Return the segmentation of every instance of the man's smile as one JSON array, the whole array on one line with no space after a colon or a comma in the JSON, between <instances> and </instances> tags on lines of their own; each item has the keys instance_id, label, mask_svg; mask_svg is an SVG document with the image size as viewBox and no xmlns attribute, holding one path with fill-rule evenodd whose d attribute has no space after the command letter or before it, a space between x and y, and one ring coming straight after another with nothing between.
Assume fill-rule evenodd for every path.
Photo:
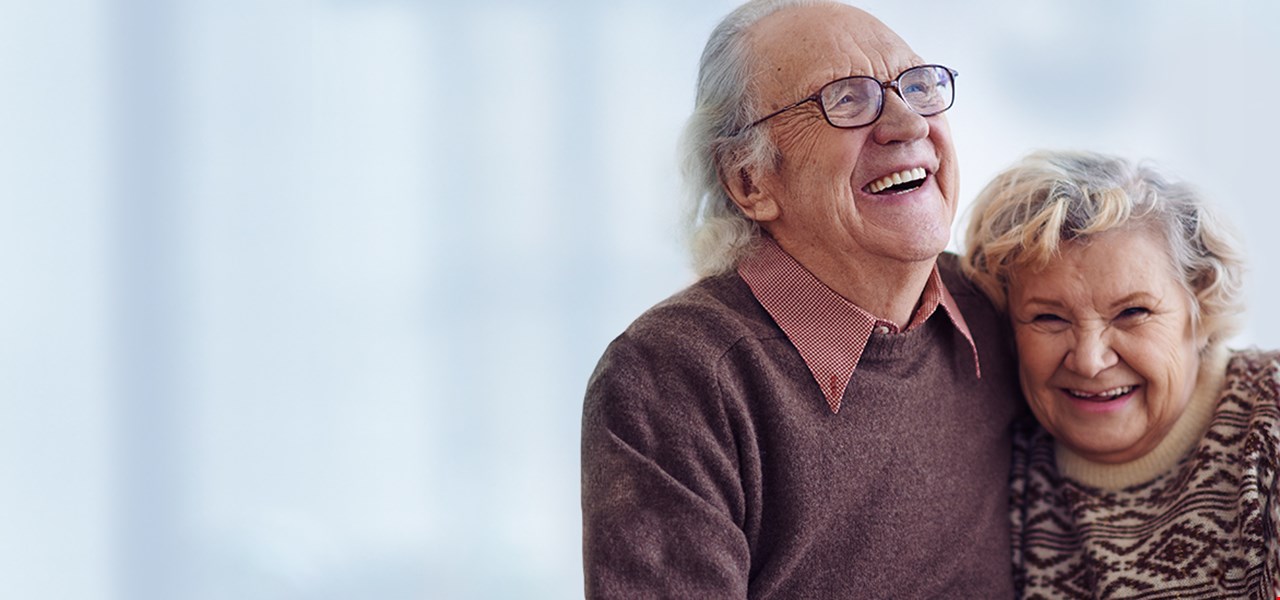
<instances>
[{"instance_id":1,"label":"man's smile","mask_svg":"<svg viewBox=\"0 0 1280 600\"><path fill-rule=\"evenodd\" d=\"M887 175L868 184L864 189L868 194L893 194L912 190L922 186L928 174L924 167L916 167Z\"/></svg>"}]
</instances>

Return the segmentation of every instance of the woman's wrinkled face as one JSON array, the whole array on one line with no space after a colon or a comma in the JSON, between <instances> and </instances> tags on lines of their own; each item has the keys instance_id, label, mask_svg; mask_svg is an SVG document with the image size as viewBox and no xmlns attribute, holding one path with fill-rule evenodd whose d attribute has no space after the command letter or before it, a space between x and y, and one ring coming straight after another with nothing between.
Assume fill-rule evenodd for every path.
<instances>
[{"instance_id":1,"label":"woman's wrinkled face","mask_svg":"<svg viewBox=\"0 0 1280 600\"><path fill-rule=\"evenodd\" d=\"M1042 271L1023 269L1014 272L1009 285L1009 305L1019 357L1022 388L1036 417L1055 438L1085 458L1099 462L1122 463L1140 458L1156 447L1185 410L1196 382L1202 339L1197 339L1193 325L1191 299L1175 276L1161 236L1145 228L1113 230L1064 244L1060 255Z\"/></svg>"}]
</instances>

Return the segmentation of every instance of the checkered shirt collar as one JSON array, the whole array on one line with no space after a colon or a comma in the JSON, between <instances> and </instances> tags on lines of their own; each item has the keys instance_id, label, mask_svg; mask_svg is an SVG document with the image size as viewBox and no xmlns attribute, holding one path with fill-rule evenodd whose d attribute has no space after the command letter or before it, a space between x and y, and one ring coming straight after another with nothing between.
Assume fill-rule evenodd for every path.
<instances>
[{"instance_id":1,"label":"checkered shirt collar","mask_svg":"<svg viewBox=\"0 0 1280 600\"><path fill-rule=\"evenodd\" d=\"M772 317L796 348L820 387L832 412L838 413L845 390L873 332L895 334L900 332L897 324L873 315L845 299L825 285L766 234L756 251L739 263L738 272L761 304ZM936 264L927 281L918 307L904 331L910 331L926 322L940 305L951 322L968 342L973 352L976 376L981 376L977 350L967 324L942 280Z\"/></svg>"}]
</instances>

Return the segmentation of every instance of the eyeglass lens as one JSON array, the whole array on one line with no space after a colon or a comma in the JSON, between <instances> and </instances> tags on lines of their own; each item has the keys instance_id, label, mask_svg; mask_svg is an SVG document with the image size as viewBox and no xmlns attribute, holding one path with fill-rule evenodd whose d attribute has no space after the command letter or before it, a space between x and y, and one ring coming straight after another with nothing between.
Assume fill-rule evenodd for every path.
<instances>
[{"instance_id":1,"label":"eyeglass lens","mask_svg":"<svg viewBox=\"0 0 1280 600\"><path fill-rule=\"evenodd\" d=\"M832 82L823 88L820 93L824 111L831 124L838 127L856 127L866 125L874 121L879 115L883 101L884 88L878 80L868 77L852 77ZM954 98L953 79L949 70L939 66L926 65L909 69L900 74L896 81L900 96L913 111L923 116L931 116L949 108Z\"/></svg>"}]
</instances>

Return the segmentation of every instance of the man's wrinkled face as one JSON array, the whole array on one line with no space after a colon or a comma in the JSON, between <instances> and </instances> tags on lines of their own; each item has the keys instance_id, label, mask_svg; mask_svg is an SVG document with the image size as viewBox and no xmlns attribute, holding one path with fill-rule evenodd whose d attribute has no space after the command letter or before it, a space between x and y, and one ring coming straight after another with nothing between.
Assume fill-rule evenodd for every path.
<instances>
[{"instance_id":1,"label":"man's wrinkled face","mask_svg":"<svg viewBox=\"0 0 1280 600\"><path fill-rule=\"evenodd\" d=\"M751 181L758 199L771 202L777 213L758 212L754 215L788 252L832 265L866 264L879 261L917 262L934 260L946 247L956 209L958 178L954 149L945 115L923 117L910 110L898 94L886 89L883 112L873 124L853 129L836 129L825 120L817 103L810 102L764 122L782 157L776 169L757 171ZM841 4L784 9L760 21L749 31L754 69L751 78L758 118L811 95L832 80L859 74L888 82L907 69L925 62L888 28L865 12Z\"/></svg>"}]
</instances>

